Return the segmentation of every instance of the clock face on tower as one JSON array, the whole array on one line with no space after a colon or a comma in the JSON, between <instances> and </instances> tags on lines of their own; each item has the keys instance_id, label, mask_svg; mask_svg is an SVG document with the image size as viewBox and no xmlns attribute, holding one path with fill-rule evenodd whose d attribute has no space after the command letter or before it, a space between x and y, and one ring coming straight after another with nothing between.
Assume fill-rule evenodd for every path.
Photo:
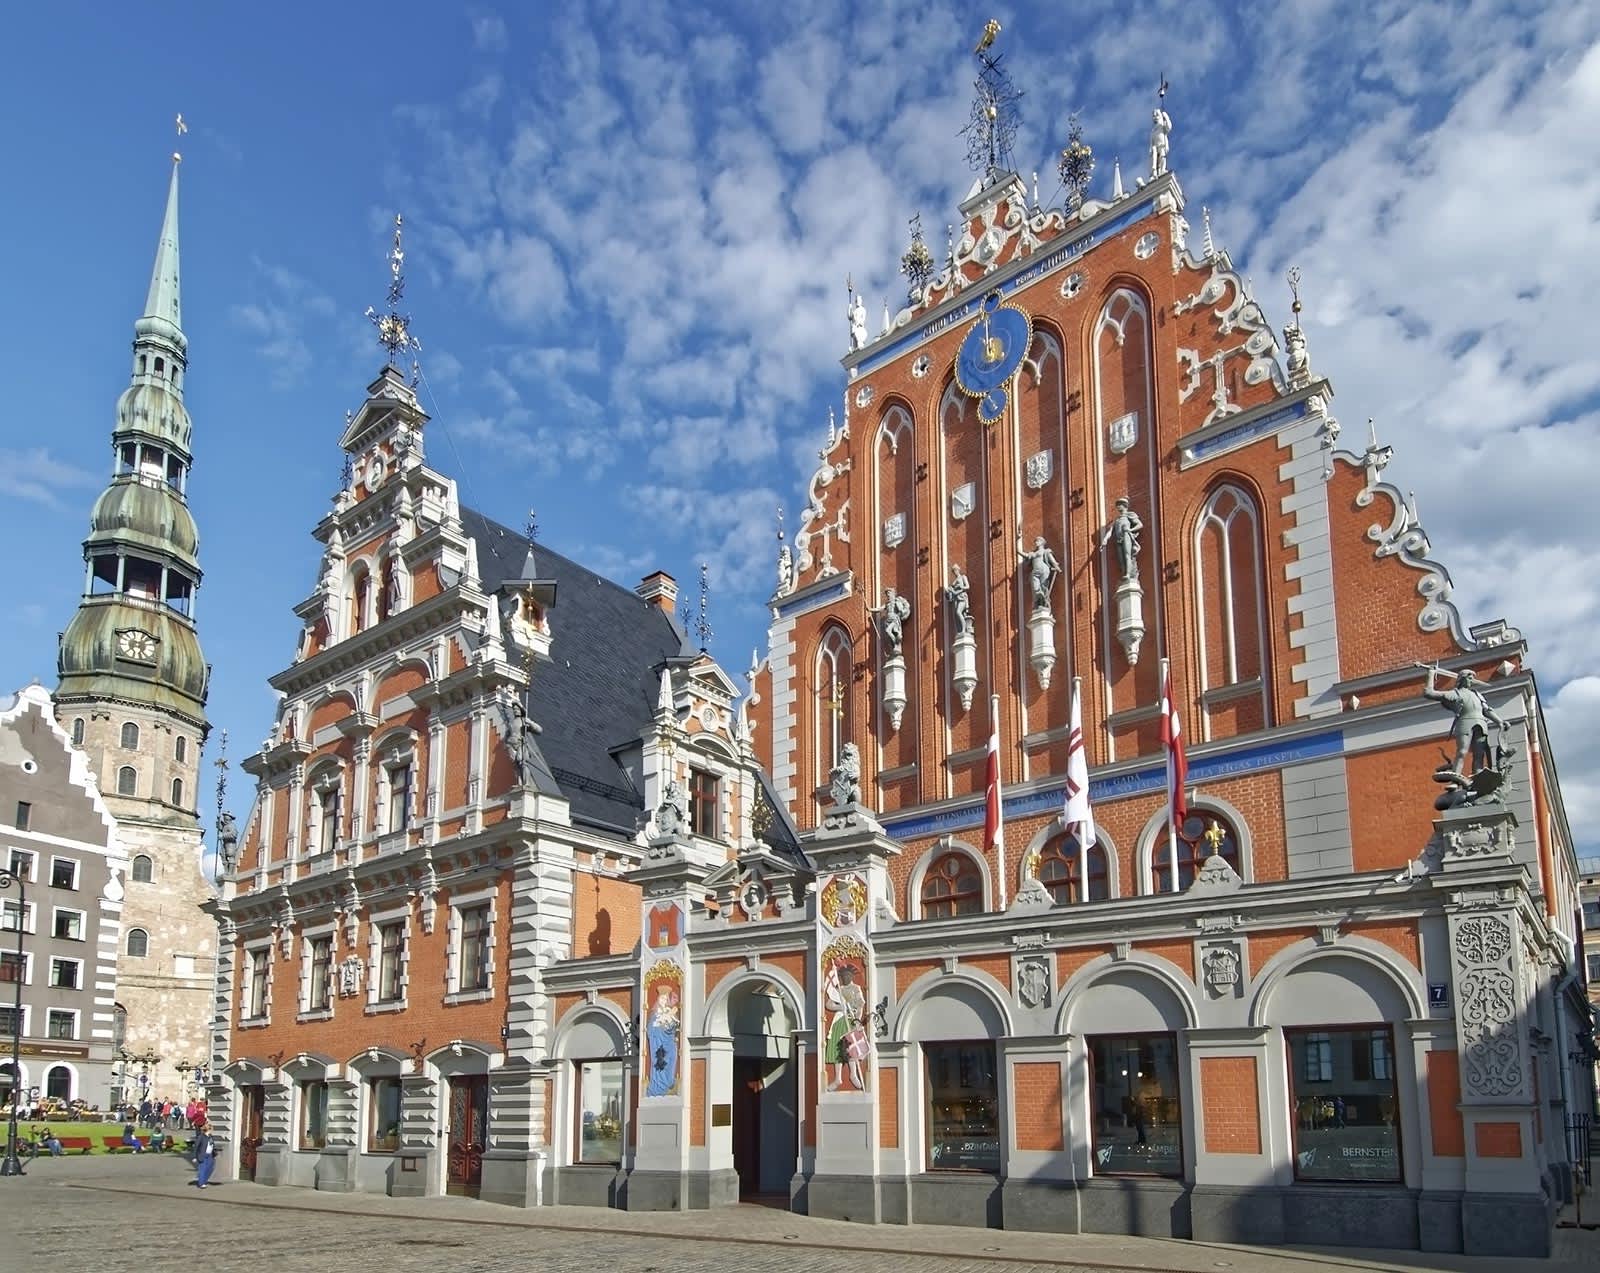
<instances>
[{"instance_id":1,"label":"clock face on tower","mask_svg":"<svg viewBox=\"0 0 1600 1273\"><path fill-rule=\"evenodd\" d=\"M1031 337L1031 321L1022 310L1001 304L1001 294L996 290L983 298L979 318L962 342L955 361L955 378L962 391L978 401L979 418L987 425L1001 418L1008 401L1007 387L1025 358Z\"/></svg>"},{"instance_id":2,"label":"clock face on tower","mask_svg":"<svg viewBox=\"0 0 1600 1273\"><path fill-rule=\"evenodd\" d=\"M118 633L117 649L120 656L134 661L149 662L154 661L157 641L153 635L138 629L125 629Z\"/></svg>"}]
</instances>

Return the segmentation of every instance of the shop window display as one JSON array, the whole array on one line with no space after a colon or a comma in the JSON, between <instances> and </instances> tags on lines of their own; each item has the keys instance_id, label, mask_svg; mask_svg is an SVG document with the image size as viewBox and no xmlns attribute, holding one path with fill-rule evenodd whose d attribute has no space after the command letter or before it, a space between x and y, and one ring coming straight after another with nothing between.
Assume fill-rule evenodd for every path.
<instances>
[{"instance_id":1,"label":"shop window display","mask_svg":"<svg viewBox=\"0 0 1600 1273\"><path fill-rule=\"evenodd\" d=\"M1386 1026L1354 1027L1287 1031L1293 1116L1296 1179L1320 1182L1396 1183L1402 1179L1392 1030Z\"/></svg>"},{"instance_id":2,"label":"shop window display","mask_svg":"<svg viewBox=\"0 0 1600 1273\"><path fill-rule=\"evenodd\" d=\"M1098 1036L1088 1039L1092 1079L1094 1166L1097 1175L1133 1174L1181 1177L1183 1173L1181 1128L1182 1120L1175 1035L1169 1033L1120 1036Z\"/></svg>"},{"instance_id":3,"label":"shop window display","mask_svg":"<svg viewBox=\"0 0 1600 1273\"><path fill-rule=\"evenodd\" d=\"M578 1080L578 1143L576 1161L582 1163L617 1164L622 1161L623 1062L619 1060L580 1061L576 1065Z\"/></svg>"},{"instance_id":4,"label":"shop window display","mask_svg":"<svg viewBox=\"0 0 1600 1273\"><path fill-rule=\"evenodd\" d=\"M995 1045L991 1041L924 1043L928 1100L928 1165L930 1170L998 1171L1000 1166L999 1099Z\"/></svg>"}]
</instances>

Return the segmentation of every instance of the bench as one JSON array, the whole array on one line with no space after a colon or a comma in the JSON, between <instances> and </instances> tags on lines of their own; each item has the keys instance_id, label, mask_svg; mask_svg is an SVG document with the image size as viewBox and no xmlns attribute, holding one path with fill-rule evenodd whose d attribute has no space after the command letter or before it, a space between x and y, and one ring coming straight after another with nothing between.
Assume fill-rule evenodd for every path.
<instances>
[{"instance_id":1,"label":"bench","mask_svg":"<svg viewBox=\"0 0 1600 1273\"><path fill-rule=\"evenodd\" d=\"M85 1154L90 1153L93 1145L91 1137L67 1137L63 1136L58 1138L64 1152L69 1153L75 1152Z\"/></svg>"},{"instance_id":2,"label":"bench","mask_svg":"<svg viewBox=\"0 0 1600 1273\"><path fill-rule=\"evenodd\" d=\"M102 1145L108 1153L135 1152L134 1146L124 1144L121 1135L113 1136L101 1136ZM145 1147L141 1141L140 1147L141 1151Z\"/></svg>"}]
</instances>

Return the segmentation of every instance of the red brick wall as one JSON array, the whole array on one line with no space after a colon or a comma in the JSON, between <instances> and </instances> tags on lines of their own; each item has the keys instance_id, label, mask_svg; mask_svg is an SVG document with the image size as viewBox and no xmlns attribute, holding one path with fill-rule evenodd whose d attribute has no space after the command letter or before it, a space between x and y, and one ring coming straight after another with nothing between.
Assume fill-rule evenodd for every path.
<instances>
[{"instance_id":1,"label":"red brick wall","mask_svg":"<svg viewBox=\"0 0 1600 1273\"><path fill-rule=\"evenodd\" d=\"M708 1114L707 1103L707 1060L703 1058L692 1058L691 1065L690 1146L703 1147L706 1143L706 1127Z\"/></svg>"},{"instance_id":2,"label":"red brick wall","mask_svg":"<svg viewBox=\"0 0 1600 1273\"><path fill-rule=\"evenodd\" d=\"M899 1125L898 1102L899 1068L887 1067L878 1071L879 1130L880 1146L884 1148L899 1148Z\"/></svg>"},{"instance_id":3,"label":"red brick wall","mask_svg":"<svg viewBox=\"0 0 1600 1273\"><path fill-rule=\"evenodd\" d=\"M580 869L573 873L573 955L578 958L625 954L632 950L640 939L642 909L638 887L626 880L597 876Z\"/></svg>"},{"instance_id":4,"label":"red brick wall","mask_svg":"<svg viewBox=\"0 0 1600 1273\"><path fill-rule=\"evenodd\" d=\"M1441 1157L1462 1157L1465 1153L1463 1118L1458 1107L1461 1095L1458 1052L1452 1050L1435 1049L1426 1053L1426 1074L1432 1149L1435 1155Z\"/></svg>"},{"instance_id":5,"label":"red brick wall","mask_svg":"<svg viewBox=\"0 0 1600 1273\"><path fill-rule=\"evenodd\" d=\"M1261 1154L1261 1137L1258 1112L1258 1068L1255 1056L1214 1057L1201 1057L1199 1082L1205 1130L1205 1147L1209 1154Z\"/></svg>"},{"instance_id":6,"label":"red brick wall","mask_svg":"<svg viewBox=\"0 0 1600 1273\"><path fill-rule=\"evenodd\" d=\"M1478 1122L1474 1127L1476 1152L1479 1157L1490 1158L1520 1158L1523 1153L1520 1124L1513 1122Z\"/></svg>"},{"instance_id":7,"label":"red brick wall","mask_svg":"<svg viewBox=\"0 0 1600 1273\"><path fill-rule=\"evenodd\" d=\"M1054 1151L1063 1149L1062 1091L1060 1067L1056 1061L1044 1062L1019 1062L1014 1066L1013 1085L1013 1106L1016 1131L1016 1145L1019 1150Z\"/></svg>"}]
</instances>

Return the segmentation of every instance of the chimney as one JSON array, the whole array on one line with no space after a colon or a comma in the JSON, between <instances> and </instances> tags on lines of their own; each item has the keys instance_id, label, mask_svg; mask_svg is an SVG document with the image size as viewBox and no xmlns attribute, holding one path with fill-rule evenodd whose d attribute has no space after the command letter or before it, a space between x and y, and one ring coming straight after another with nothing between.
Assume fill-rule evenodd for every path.
<instances>
[{"instance_id":1,"label":"chimney","mask_svg":"<svg viewBox=\"0 0 1600 1273\"><path fill-rule=\"evenodd\" d=\"M663 571L658 570L647 576L636 586L636 591L639 596L659 609L670 618L674 617L678 591L677 584L673 577Z\"/></svg>"}]
</instances>

